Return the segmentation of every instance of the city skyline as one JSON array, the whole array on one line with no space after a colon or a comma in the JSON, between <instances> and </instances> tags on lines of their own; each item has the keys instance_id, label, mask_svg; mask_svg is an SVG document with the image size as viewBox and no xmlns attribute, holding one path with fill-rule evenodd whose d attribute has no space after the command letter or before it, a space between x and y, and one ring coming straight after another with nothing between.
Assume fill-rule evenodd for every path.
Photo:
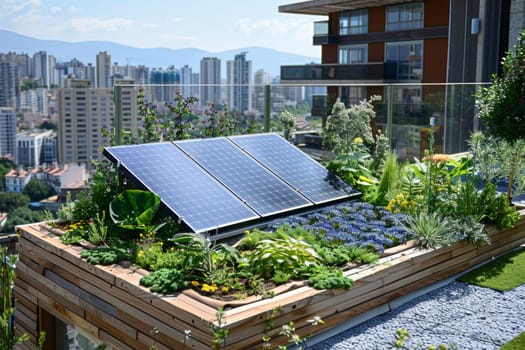
<instances>
[{"instance_id":1,"label":"city skyline","mask_svg":"<svg viewBox=\"0 0 525 350\"><path fill-rule=\"evenodd\" d=\"M121 2L96 0L88 2L73 0L64 1L56 0L5 0L0 3L0 28L46 40L59 40L71 42L92 41L109 41L141 48L163 47L172 49L189 48L197 48L213 52L236 49L249 46L259 46L292 53L316 57L320 57L320 48L312 45L313 29L313 21L326 18L279 13L278 7L289 2L282 0L267 0L263 2L248 2L237 0L222 2L207 0L200 0L173 4L165 0L150 0L147 8L135 0L125 2L126 9ZM23 51L24 48L11 47L11 51Z\"/></svg>"}]
</instances>

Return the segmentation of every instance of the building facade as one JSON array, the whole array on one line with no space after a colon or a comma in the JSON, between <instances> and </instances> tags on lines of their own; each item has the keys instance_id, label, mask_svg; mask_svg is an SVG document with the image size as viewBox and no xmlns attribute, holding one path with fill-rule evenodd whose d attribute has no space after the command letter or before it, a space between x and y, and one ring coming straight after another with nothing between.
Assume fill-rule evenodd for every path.
<instances>
[{"instance_id":1,"label":"building facade","mask_svg":"<svg viewBox=\"0 0 525 350\"><path fill-rule=\"evenodd\" d=\"M96 55L96 87L101 88L105 88L112 87L111 78L112 74L111 69L111 55L104 51Z\"/></svg>"},{"instance_id":2,"label":"building facade","mask_svg":"<svg viewBox=\"0 0 525 350\"><path fill-rule=\"evenodd\" d=\"M59 115L58 140L59 149L59 163L82 163L89 167L91 160L102 159L102 149L109 144L109 140L103 131L111 132L120 127L122 131L128 130L133 133L137 128L137 92L135 86L124 86L120 88L120 94L114 98L118 101L115 106L112 88L94 88L89 80L81 80L69 79L66 88L61 88L58 93ZM120 108L122 120L114 122L115 108Z\"/></svg>"},{"instance_id":3,"label":"building facade","mask_svg":"<svg viewBox=\"0 0 525 350\"><path fill-rule=\"evenodd\" d=\"M210 103L218 103L221 99L221 60L216 57L203 57L200 62L200 98L199 102L201 107L206 107Z\"/></svg>"},{"instance_id":4,"label":"building facade","mask_svg":"<svg viewBox=\"0 0 525 350\"><path fill-rule=\"evenodd\" d=\"M17 117L14 109L5 107L0 107L0 156L7 157L12 159L16 159L16 144L17 122Z\"/></svg>"},{"instance_id":5,"label":"building facade","mask_svg":"<svg viewBox=\"0 0 525 350\"><path fill-rule=\"evenodd\" d=\"M281 81L287 83L328 85L327 94L324 99L317 99L324 108L313 107L322 117L330 113L330 101L340 98L347 106L358 102L373 95L380 95L389 99L393 111L391 116L400 126L393 126L392 141L401 149L409 139L423 139L422 129L428 126L429 117L435 117L439 128L436 144L449 153L463 151L470 133L479 127L474 108L474 94L477 87L473 84L490 82L491 75L498 71L500 62L505 53L515 42L516 38L509 38L512 9L522 14L520 22L523 29L523 10L516 10L519 2L523 8L523 1L499 0L488 1L478 0L387 0L383 1L363 0L326 0L322 1L306 1L280 6L279 12L326 16L328 20L315 22L313 44L321 47L321 64L281 66ZM378 129L386 126L386 114L378 113ZM384 86L394 84L390 90ZM419 151L407 155L418 155ZM458 85L444 85L451 82Z\"/></svg>"},{"instance_id":6,"label":"building facade","mask_svg":"<svg viewBox=\"0 0 525 350\"><path fill-rule=\"evenodd\" d=\"M249 111L252 106L252 61L246 59L247 52L243 52L234 56L234 61L227 61L227 76L228 98L228 103L232 111L243 113Z\"/></svg>"},{"instance_id":7,"label":"building facade","mask_svg":"<svg viewBox=\"0 0 525 350\"><path fill-rule=\"evenodd\" d=\"M0 62L0 107L10 107L15 108L16 106L17 99L19 96L19 90L18 68L17 64L9 62Z\"/></svg>"},{"instance_id":8,"label":"building facade","mask_svg":"<svg viewBox=\"0 0 525 350\"><path fill-rule=\"evenodd\" d=\"M16 152L17 156L16 160L16 164L26 167L35 168L44 163L44 159L50 164L49 160L54 159L56 162L56 153L54 157L49 153L48 145L52 144L52 140L56 138L56 134L51 130L44 131L29 131L17 134L16 138L17 148Z\"/></svg>"}]
</instances>

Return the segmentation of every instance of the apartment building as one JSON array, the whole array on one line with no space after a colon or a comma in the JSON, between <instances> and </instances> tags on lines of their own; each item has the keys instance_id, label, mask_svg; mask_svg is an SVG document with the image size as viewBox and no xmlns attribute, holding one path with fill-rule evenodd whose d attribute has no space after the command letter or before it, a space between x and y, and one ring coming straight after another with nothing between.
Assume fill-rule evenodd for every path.
<instances>
[{"instance_id":1,"label":"apartment building","mask_svg":"<svg viewBox=\"0 0 525 350\"><path fill-rule=\"evenodd\" d=\"M200 97L199 102L201 107L206 107L210 103L215 103L221 101L221 60L216 57L203 57L200 62Z\"/></svg>"},{"instance_id":2,"label":"apartment building","mask_svg":"<svg viewBox=\"0 0 525 350\"><path fill-rule=\"evenodd\" d=\"M35 168L40 165L46 160L49 161L53 159L56 161L56 154L54 156L50 154L48 148L51 143L51 146L56 138L56 133L51 130L46 130L44 131L28 131L16 134L16 140L17 148L16 152L17 156L16 160L16 164L31 168ZM53 149L56 151L56 147Z\"/></svg>"},{"instance_id":3,"label":"apartment building","mask_svg":"<svg viewBox=\"0 0 525 350\"><path fill-rule=\"evenodd\" d=\"M58 136L59 163L82 163L89 167L91 160L102 159L102 149L109 144L109 138L103 133L104 129L111 133L117 128L133 132L137 130L137 106L136 101L137 87L126 83L118 89L118 96L113 97L113 88L94 88L89 80L68 79L67 87L59 89L58 96L59 119ZM121 111L122 120L114 120L115 112L114 98L118 107Z\"/></svg>"},{"instance_id":4,"label":"apartment building","mask_svg":"<svg viewBox=\"0 0 525 350\"><path fill-rule=\"evenodd\" d=\"M510 37L510 33L524 23L523 1L505 0L426 0L422 1L406 0L325 0L321 1L304 1L280 6L278 11L286 13L327 16L327 20L314 22L313 45L321 46L322 52L321 64L281 66L281 82L289 83L328 85L326 99L316 99L322 105L311 108L324 117L329 113L330 101L340 98L347 106L375 94L388 98L393 107L392 117L399 125L411 125L401 131L394 125L393 139L403 141L422 138L421 129L428 126L429 117L435 117L441 133L436 143L448 152L459 152L472 131L478 127L473 102L476 87L472 83L489 82L492 74L498 71L500 62L506 51L515 44L516 37ZM378 114L378 128L384 127L387 122L386 112L380 110ZM380 84L399 84L389 90ZM444 86L445 83L462 84Z\"/></svg>"},{"instance_id":5,"label":"apartment building","mask_svg":"<svg viewBox=\"0 0 525 350\"><path fill-rule=\"evenodd\" d=\"M16 158L16 144L17 122L16 112L12 108L0 107L0 156L7 157L14 159Z\"/></svg>"}]
</instances>

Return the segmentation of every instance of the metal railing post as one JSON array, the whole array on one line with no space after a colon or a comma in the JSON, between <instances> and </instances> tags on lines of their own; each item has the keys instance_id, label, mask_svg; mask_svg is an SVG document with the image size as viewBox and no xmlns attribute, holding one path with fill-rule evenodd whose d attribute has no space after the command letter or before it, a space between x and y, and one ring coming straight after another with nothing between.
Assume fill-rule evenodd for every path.
<instances>
[{"instance_id":1,"label":"metal railing post","mask_svg":"<svg viewBox=\"0 0 525 350\"><path fill-rule=\"evenodd\" d=\"M389 147L391 150L393 146L392 144L393 124L393 86L392 84L388 84L386 88L387 92L386 94L387 96L387 125L386 136L388 137Z\"/></svg>"},{"instance_id":2,"label":"metal railing post","mask_svg":"<svg viewBox=\"0 0 525 350\"><path fill-rule=\"evenodd\" d=\"M270 130L270 125L271 105L271 86L269 85L265 85L265 89L264 92L265 96L264 125L264 132L269 132Z\"/></svg>"}]
</instances>

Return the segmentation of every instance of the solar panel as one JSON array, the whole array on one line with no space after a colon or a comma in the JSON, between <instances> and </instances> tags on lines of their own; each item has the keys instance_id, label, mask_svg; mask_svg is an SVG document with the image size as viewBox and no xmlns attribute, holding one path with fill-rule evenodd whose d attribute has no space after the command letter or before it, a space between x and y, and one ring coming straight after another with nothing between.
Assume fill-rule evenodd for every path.
<instances>
[{"instance_id":1,"label":"solar panel","mask_svg":"<svg viewBox=\"0 0 525 350\"><path fill-rule=\"evenodd\" d=\"M152 192L156 193L167 207L185 224L195 232L201 232L210 231L259 218L257 214L245 205L234 195L220 184L170 142L127 146L118 146L105 148L104 154L115 163L119 164L119 169L123 170L131 177Z\"/></svg>"},{"instance_id":2,"label":"solar panel","mask_svg":"<svg viewBox=\"0 0 525 350\"><path fill-rule=\"evenodd\" d=\"M281 137L276 134L255 134L251 135L235 136L228 138L240 147L258 161L273 172L279 177L299 191L313 202L319 204L335 201L358 195L359 193L316 161Z\"/></svg>"},{"instance_id":3,"label":"solar panel","mask_svg":"<svg viewBox=\"0 0 525 350\"><path fill-rule=\"evenodd\" d=\"M226 138L214 138L201 140L181 141L174 143L221 183L242 199L244 203L260 215L264 217L313 205L310 201L262 166L255 160Z\"/></svg>"}]
</instances>

